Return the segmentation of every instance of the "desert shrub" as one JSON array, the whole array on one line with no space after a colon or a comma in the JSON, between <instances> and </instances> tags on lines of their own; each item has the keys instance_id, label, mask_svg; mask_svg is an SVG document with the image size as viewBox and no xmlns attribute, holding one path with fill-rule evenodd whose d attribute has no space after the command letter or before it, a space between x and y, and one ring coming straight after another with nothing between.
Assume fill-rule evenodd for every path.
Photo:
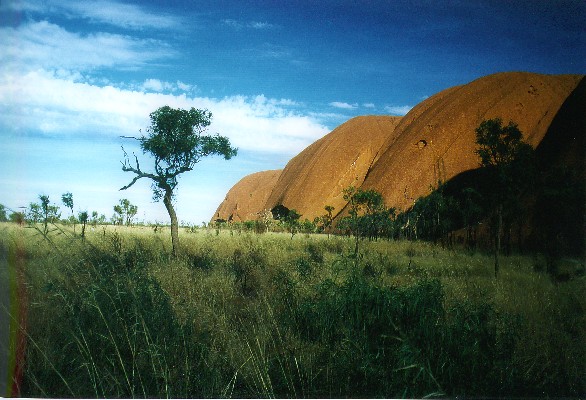
<instances>
[{"instance_id":1,"label":"desert shrub","mask_svg":"<svg viewBox=\"0 0 586 400\"><path fill-rule=\"evenodd\" d=\"M217 257L212 251L208 250L195 251L188 250L185 254L188 266L192 269L196 270L211 271L218 263Z\"/></svg>"},{"instance_id":2,"label":"desert shrub","mask_svg":"<svg viewBox=\"0 0 586 400\"><path fill-rule=\"evenodd\" d=\"M301 256L291 262L292 266L297 273L297 274L302 281L306 281L311 278L314 271L314 266L312 262L305 256Z\"/></svg>"},{"instance_id":3,"label":"desert shrub","mask_svg":"<svg viewBox=\"0 0 586 400\"><path fill-rule=\"evenodd\" d=\"M121 255L122 253L123 243L123 239L121 234L120 234L116 231L114 231L110 237L110 243L112 252L116 254Z\"/></svg>"},{"instance_id":4,"label":"desert shrub","mask_svg":"<svg viewBox=\"0 0 586 400\"><path fill-rule=\"evenodd\" d=\"M262 272L265 268L266 258L266 254L262 248L253 246L245 250L239 249L235 250L229 262L229 269L234 274L236 283L241 293L246 296L257 296L261 288L261 276Z\"/></svg>"},{"instance_id":5,"label":"desert shrub","mask_svg":"<svg viewBox=\"0 0 586 400\"><path fill-rule=\"evenodd\" d=\"M318 264L322 264L324 261L324 251L323 247L319 244L314 242L309 242L306 246L305 248L308 255L311 261Z\"/></svg>"}]
</instances>

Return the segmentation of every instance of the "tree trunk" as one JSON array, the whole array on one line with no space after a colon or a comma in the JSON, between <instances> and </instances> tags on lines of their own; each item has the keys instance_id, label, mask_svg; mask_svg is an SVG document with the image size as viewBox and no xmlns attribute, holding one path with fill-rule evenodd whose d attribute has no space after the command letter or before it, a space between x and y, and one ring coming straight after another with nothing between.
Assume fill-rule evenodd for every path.
<instances>
[{"instance_id":1,"label":"tree trunk","mask_svg":"<svg viewBox=\"0 0 586 400\"><path fill-rule=\"evenodd\" d=\"M163 202L169 214L171 222L171 233L173 252L173 257L177 257L179 248L178 226L178 222L177 218L176 213L172 204L172 190L167 190L164 195Z\"/></svg>"},{"instance_id":2,"label":"tree trunk","mask_svg":"<svg viewBox=\"0 0 586 400\"><path fill-rule=\"evenodd\" d=\"M498 275L499 269L499 255L501 247L501 242L502 228L503 220L502 216L503 212L503 206L499 204L498 209L498 217L496 234L495 251L495 279Z\"/></svg>"}]
</instances>

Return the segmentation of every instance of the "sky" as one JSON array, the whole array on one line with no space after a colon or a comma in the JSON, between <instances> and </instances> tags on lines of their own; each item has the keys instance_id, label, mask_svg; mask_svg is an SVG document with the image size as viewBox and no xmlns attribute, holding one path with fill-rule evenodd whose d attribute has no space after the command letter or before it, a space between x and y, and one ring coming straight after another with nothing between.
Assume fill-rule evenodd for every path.
<instances>
[{"instance_id":1,"label":"sky","mask_svg":"<svg viewBox=\"0 0 586 400\"><path fill-rule=\"evenodd\" d=\"M500 71L524 71L549 74L586 74L586 1L578 0L499 1L495 0L282 1L214 0L123 1L119 0L0 0L0 204L16 212L45 195L62 208L62 217L71 215L61 202L62 193L72 192L75 211L96 211L110 219L117 202L125 197L138 207L138 221L169 222L163 202L153 202L150 182L143 178L126 191L118 191L135 177L122 169L123 149L138 156L144 170L155 162L141 152L137 141L123 137L137 137L149 126L149 114L160 107L209 109L214 119L207 133L227 136L239 155L227 161L220 157L203 158L192 171L180 176L174 204L180 221L197 225L210 220L229 189L248 173L283 168L294 155L350 118L360 115L405 115L414 106L439 91Z\"/></svg>"}]
</instances>

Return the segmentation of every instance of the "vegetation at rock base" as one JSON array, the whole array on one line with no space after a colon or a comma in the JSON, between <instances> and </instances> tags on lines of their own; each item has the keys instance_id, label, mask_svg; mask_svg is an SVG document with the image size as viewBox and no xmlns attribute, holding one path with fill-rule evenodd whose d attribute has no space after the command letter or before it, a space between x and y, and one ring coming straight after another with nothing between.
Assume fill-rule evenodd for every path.
<instances>
[{"instance_id":1,"label":"vegetation at rock base","mask_svg":"<svg viewBox=\"0 0 586 400\"><path fill-rule=\"evenodd\" d=\"M487 177L492 187L487 198L493 212L493 227L495 267L495 276L498 275L502 233L505 225L518 217L522 208L521 199L522 194L533 184L535 169L534 151L532 147L523 141L523 136L517 125L512 122L503 127L501 118L484 120L476 130L476 143L479 147L476 151L481 160L480 165L487 173Z\"/></svg>"},{"instance_id":2,"label":"vegetation at rock base","mask_svg":"<svg viewBox=\"0 0 586 400\"><path fill-rule=\"evenodd\" d=\"M258 234L209 228L181 230L182 253L174 259L170 238L145 227L106 226L103 232L86 232L84 241L66 225L48 241L37 230L0 223L0 248L10 261L24 266L28 316L25 372L21 395L31 397L329 397L580 396L586 391L586 323L583 275L562 283L553 282L541 269L545 256L502 256L498 279L493 278L491 255L460 250L448 250L430 243L401 240L363 241L356 255L352 238L321 235Z\"/></svg>"}]
</instances>

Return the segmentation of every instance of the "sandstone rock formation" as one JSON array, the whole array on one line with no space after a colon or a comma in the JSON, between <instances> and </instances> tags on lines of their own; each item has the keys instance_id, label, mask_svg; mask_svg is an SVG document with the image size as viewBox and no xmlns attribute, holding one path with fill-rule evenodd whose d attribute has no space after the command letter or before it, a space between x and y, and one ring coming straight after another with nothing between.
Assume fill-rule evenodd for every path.
<instances>
[{"instance_id":1,"label":"sandstone rock formation","mask_svg":"<svg viewBox=\"0 0 586 400\"><path fill-rule=\"evenodd\" d=\"M230 189L225 198L218 208L211 221L221 220L238 222L257 219L264 206L271 191L280 175L282 170L269 170L251 174L244 177Z\"/></svg>"},{"instance_id":2,"label":"sandstone rock formation","mask_svg":"<svg viewBox=\"0 0 586 400\"><path fill-rule=\"evenodd\" d=\"M536 148L548 134L547 142L558 143L552 136L560 134L549 130L560 109L569 97L573 97L574 119L586 115L584 96L570 96L577 88L586 85L583 75L544 75L529 73L514 72L493 74L467 84L447 89L427 99L415 107L404 118L381 116L357 117L347 122L308 147L290 161L282 172L268 171L246 177L233 187L213 218L229 219L231 214L235 220L253 219L257 212L281 204L290 209L295 209L305 218L312 220L316 216L324 214L324 205L335 206L335 213L343 214L344 203L341 190L351 185L365 189L372 188L382 193L388 206L394 206L404 210L410 207L418 197L429 194L430 188L463 172L477 168L480 163L475 153L475 130L483 120L498 117L506 124L511 120L518 124L526 140ZM563 123L572 131L564 137L574 138L575 145L565 143L564 151L579 155L570 156L582 163L584 159L584 120Z\"/></svg>"},{"instance_id":3,"label":"sandstone rock formation","mask_svg":"<svg viewBox=\"0 0 586 400\"><path fill-rule=\"evenodd\" d=\"M439 180L444 182L464 171L477 168L480 162L475 152L475 130L483 120L499 117L505 124L511 121L517 123L526 141L535 147L541 142L561 106L583 77L575 75L544 75L524 73L500 73L481 78L468 84L443 91L419 104L404 117L393 136L383 146L383 150L363 185L364 189L375 189L383 194L387 204L403 209L409 208L418 197L429 194L431 186L436 186Z\"/></svg>"},{"instance_id":4,"label":"sandstone rock formation","mask_svg":"<svg viewBox=\"0 0 586 400\"><path fill-rule=\"evenodd\" d=\"M351 119L308 147L290 161L281 174L263 208L270 209L276 205L281 204L290 209L294 209L305 218L311 220L325 213L324 208L327 204L335 207L334 215L345 206L342 191L351 185L360 187L385 141L391 137L401 118L386 116L364 116Z\"/></svg>"}]
</instances>

